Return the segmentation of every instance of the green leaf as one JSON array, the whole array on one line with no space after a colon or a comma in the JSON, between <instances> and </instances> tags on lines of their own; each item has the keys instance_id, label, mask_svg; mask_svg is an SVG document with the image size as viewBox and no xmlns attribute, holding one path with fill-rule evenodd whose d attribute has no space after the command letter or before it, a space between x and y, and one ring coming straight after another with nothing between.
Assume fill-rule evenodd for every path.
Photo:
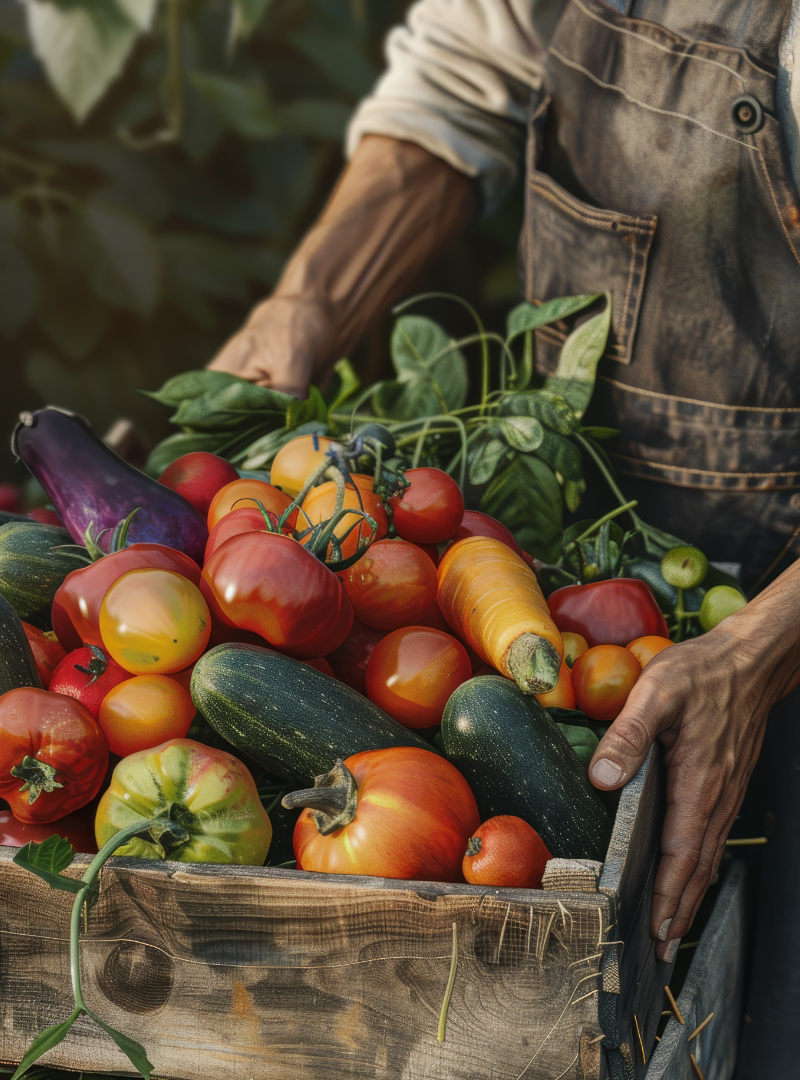
<instances>
[{"instance_id":1,"label":"green leaf","mask_svg":"<svg viewBox=\"0 0 800 1080\"><path fill-rule=\"evenodd\" d=\"M77 894L83 887L83 883L79 880L61 876L61 871L71 865L74 857L72 845L66 840L57 835L53 835L41 843L30 842L20 849L14 857L14 863L38 876L53 888Z\"/></svg>"},{"instance_id":2,"label":"green leaf","mask_svg":"<svg viewBox=\"0 0 800 1080\"><path fill-rule=\"evenodd\" d=\"M620 434L619 429L609 427L597 426L589 426L579 428L580 434L584 435L595 440L606 440L615 437Z\"/></svg>"},{"instance_id":3,"label":"green leaf","mask_svg":"<svg viewBox=\"0 0 800 1080\"><path fill-rule=\"evenodd\" d=\"M521 303L510 312L507 318L507 345L523 333L566 318L585 308L598 299L602 293L588 295L582 295L560 298L555 298L538 305L527 302Z\"/></svg>"},{"instance_id":4,"label":"green leaf","mask_svg":"<svg viewBox=\"0 0 800 1080\"><path fill-rule=\"evenodd\" d=\"M287 430L293 430L306 423L314 422L327 423L328 408L318 389L312 385L309 390L309 397L303 401L290 397L288 406L285 411L285 425Z\"/></svg>"},{"instance_id":5,"label":"green leaf","mask_svg":"<svg viewBox=\"0 0 800 1080\"><path fill-rule=\"evenodd\" d=\"M276 109L276 114L283 132L288 135L337 140L343 137L349 119L353 110L342 102L319 98L301 98Z\"/></svg>"},{"instance_id":6,"label":"green leaf","mask_svg":"<svg viewBox=\"0 0 800 1080\"><path fill-rule=\"evenodd\" d=\"M185 400L191 400L207 394L212 396L220 393L231 385L241 381L237 376L224 372L203 369L184 372L170 379L157 391L140 391L147 396L164 405L175 408Z\"/></svg>"},{"instance_id":7,"label":"green leaf","mask_svg":"<svg viewBox=\"0 0 800 1080\"><path fill-rule=\"evenodd\" d=\"M586 490L586 480L582 478L576 481L565 479L562 489L565 503L570 513L575 513L578 509L580 505L581 499Z\"/></svg>"},{"instance_id":8,"label":"green leaf","mask_svg":"<svg viewBox=\"0 0 800 1080\"><path fill-rule=\"evenodd\" d=\"M602 312L578 326L565 341L555 374L546 381L546 388L552 392L562 395L573 408L578 416L582 416L590 401L594 390L597 365L605 350L611 323L611 302L609 296Z\"/></svg>"},{"instance_id":9,"label":"green leaf","mask_svg":"<svg viewBox=\"0 0 800 1080\"><path fill-rule=\"evenodd\" d=\"M194 433L178 432L161 441L152 451L145 466L145 471L148 475L158 478L167 466L177 459L185 454L201 451L218 454L229 440L228 434L218 432L210 433Z\"/></svg>"},{"instance_id":10,"label":"green leaf","mask_svg":"<svg viewBox=\"0 0 800 1080\"><path fill-rule=\"evenodd\" d=\"M193 431L236 431L252 424L282 426L288 411L297 401L292 396L242 380L237 379L219 392L183 400L171 420L175 424Z\"/></svg>"},{"instance_id":11,"label":"green leaf","mask_svg":"<svg viewBox=\"0 0 800 1080\"><path fill-rule=\"evenodd\" d=\"M81 4L58 5L47 0L24 0L27 13L28 27L36 56L40 59L55 90L79 123L86 117L121 71L140 33L140 27L130 17L126 7L141 12L143 5L137 0L86 0Z\"/></svg>"},{"instance_id":12,"label":"green leaf","mask_svg":"<svg viewBox=\"0 0 800 1080\"><path fill-rule=\"evenodd\" d=\"M190 78L193 86L212 107L229 128L246 139L269 139L279 134L280 128L273 110L269 102L264 84L260 82L244 83L238 80L216 75L192 72Z\"/></svg>"},{"instance_id":13,"label":"green leaf","mask_svg":"<svg viewBox=\"0 0 800 1080\"><path fill-rule=\"evenodd\" d=\"M233 0L232 4L230 34L230 44L234 45L241 40L245 40L251 36L257 27L273 0Z\"/></svg>"},{"instance_id":14,"label":"green leaf","mask_svg":"<svg viewBox=\"0 0 800 1080\"><path fill-rule=\"evenodd\" d=\"M400 420L411 420L461 408L466 398L468 380L466 362L460 350L453 348L453 341L437 323L423 316L410 315L400 317L395 324L391 341L392 360L398 377L375 393L374 404L379 414Z\"/></svg>"},{"instance_id":15,"label":"green leaf","mask_svg":"<svg viewBox=\"0 0 800 1080\"><path fill-rule=\"evenodd\" d=\"M568 439L549 430L544 432L544 436L536 452L539 457L546 462L553 471L559 473L564 479L577 482L583 478L583 460L579 449Z\"/></svg>"},{"instance_id":16,"label":"green leaf","mask_svg":"<svg viewBox=\"0 0 800 1080\"><path fill-rule=\"evenodd\" d=\"M379 73L361 50L354 45L351 37L332 33L329 27L317 28L307 25L302 29L287 35L286 40L297 50L311 60L315 67L322 71L340 88L354 97L361 97L370 91Z\"/></svg>"},{"instance_id":17,"label":"green leaf","mask_svg":"<svg viewBox=\"0 0 800 1080\"><path fill-rule=\"evenodd\" d=\"M506 453L507 448L503 441L497 438L482 442L470 453L469 474L469 482L475 486L481 486L489 482Z\"/></svg>"},{"instance_id":18,"label":"green leaf","mask_svg":"<svg viewBox=\"0 0 800 1080\"><path fill-rule=\"evenodd\" d=\"M335 412L361 387L361 381L351 363L348 359L342 359L336 363L334 370L339 382L332 401L328 407L329 414Z\"/></svg>"},{"instance_id":19,"label":"green leaf","mask_svg":"<svg viewBox=\"0 0 800 1080\"><path fill-rule=\"evenodd\" d=\"M544 562L555 562L560 552L562 529L562 507L561 488L553 472L543 461L532 455L517 455L507 467L494 478L481 499L481 509L500 520L511 530L522 547Z\"/></svg>"},{"instance_id":20,"label":"green leaf","mask_svg":"<svg viewBox=\"0 0 800 1080\"><path fill-rule=\"evenodd\" d=\"M502 436L510 447L521 452L529 452L537 450L540 446L546 434L542 425L536 418L527 416L514 416L501 419L497 425Z\"/></svg>"},{"instance_id":21,"label":"green leaf","mask_svg":"<svg viewBox=\"0 0 800 1080\"><path fill-rule=\"evenodd\" d=\"M47 1052L63 1041L70 1029L81 1014L83 1010L76 1008L67 1020L60 1024L54 1025L43 1030L33 1041L10 1080L18 1080L27 1070L33 1064Z\"/></svg>"},{"instance_id":22,"label":"green leaf","mask_svg":"<svg viewBox=\"0 0 800 1080\"><path fill-rule=\"evenodd\" d=\"M151 29L154 16L159 0L112 0L142 32Z\"/></svg>"},{"instance_id":23,"label":"green leaf","mask_svg":"<svg viewBox=\"0 0 800 1080\"><path fill-rule=\"evenodd\" d=\"M86 273L95 295L114 306L143 317L152 314L159 298L161 279L161 261L158 248L151 232L143 222L124 206L93 197L83 204L69 224L66 242L75 245L74 255Z\"/></svg>"},{"instance_id":24,"label":"green leaf","mask_svg":"<svg viewBox=\"0 0 800 1080\"><path fill-rule=\"evenodd\" d=\"M571 406L559 395L543 390L533 390L520 392L507 393L498 398L497 414L509 416L528 416L533 417L546 427L561 435L570 435L578 426L577 419Z\"/></svg>"},{"instance_id":25,"label":"green leaf","mask_svg":"<svg viewBox=\"0 0 800 1080\"><path fill-rule=\"evenodd\" d=\"M109 1035L138 1071L146 1080L150 1080L154 1067L148 1059L144 1048L137 1042L101 1020L93 1011L86 1009L87 1013L98 1026Z\"/></svg>"}]
</instances>

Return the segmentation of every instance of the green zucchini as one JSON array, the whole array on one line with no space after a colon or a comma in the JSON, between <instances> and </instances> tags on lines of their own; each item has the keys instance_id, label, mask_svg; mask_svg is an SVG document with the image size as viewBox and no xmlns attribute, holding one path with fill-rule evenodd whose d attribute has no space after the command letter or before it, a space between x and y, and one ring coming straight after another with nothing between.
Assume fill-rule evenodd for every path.
<instances>
[{"instance_id":1,"label":"green zucchini","mask_svg":"<svg viewBox=\"0 0 800 1080\"><path fill-rule=\"evenodd\" d=\"M271 772L307 787L315 777L330 770L336 761L362 751L400 746L432 748L353 689L301 662L258 646L223 643L202 656L193 669L191 692L195 707L218 734Z\"/></svg>"},{"instance_id":2,"label":"green zucchini","mask_svg":"<svg viewBox=\"0 0 800 1080\"><path fill-rule=\"evenodd\" d=\"M442 722L442 735L448 757L467 779L476 798L482 820L498 815L514 815L523 818L539 833L553 857L604 860L612 828L611 819L587 777L585 769L547 711L536 700L522 693L512 681L498 676L482 676L471 679L457 688L447 703Z\"/></svg>"},{"instance_id":3,"label":"green zucchini","mask_svg":"<svg viewBox=\"0 0 800 1080\"><path fill-rule=\"evenodd\" d=\"M23 687L34 687L42 690L42 684L27 636L19 618L7 600L0 594L0 696L11 690Z\"/></svg>"},{"instance_id":4,"label":"green zucchini","mask_svg":"<svg viewBox=\"0 0 800 1080\"><path fill-rule=\"evenodd\" d=\"M9 522L0 527L0 595L4 596L21 619L41 624L40 616L49 617L49 610L55 593L70 572L87 564L91 561L85 550L74 544L68 533L59 527L27 520Z\"/></svg>"}]
</instances>

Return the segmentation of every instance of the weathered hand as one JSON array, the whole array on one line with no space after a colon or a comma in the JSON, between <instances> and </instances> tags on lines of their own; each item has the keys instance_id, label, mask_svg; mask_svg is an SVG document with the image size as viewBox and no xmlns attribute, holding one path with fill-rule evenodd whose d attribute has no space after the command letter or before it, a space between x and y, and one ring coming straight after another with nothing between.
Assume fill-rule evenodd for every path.
<instances>
[{"instance_id":1,"label":"weathered hand","mask_svg":"<svg viewBox=\"0 0 800 1080\"><path fill-rule=\"evenodd\" d=\"M232 337L207 366L213 370L229 372L254 383L303 398L307 395L311 380L329 358L333 334L325 307L317 301L290 297L275 296L257 307L243 328Z\"/></svg>"},{"instance_id":2,"label":"weathered hand","mask_svg":"<svg viewBox=\"0 0 800 1080\"><path fill-rule=\"evenodd\" d=\"M590 778L598 788L611 789L621 786L636 773L656 737L666 747L667 779L667 806L651 919L651 935L659 940L657 957L672 960L679 940L689 928L718 867L729 831L735 821L762 743L769 710L796 682L800 621L796 615L799 574L794 567L755 600L707 634L663 651L647 665L624 707L601 741L590 764Z\"/></svg>"}]
</instances>

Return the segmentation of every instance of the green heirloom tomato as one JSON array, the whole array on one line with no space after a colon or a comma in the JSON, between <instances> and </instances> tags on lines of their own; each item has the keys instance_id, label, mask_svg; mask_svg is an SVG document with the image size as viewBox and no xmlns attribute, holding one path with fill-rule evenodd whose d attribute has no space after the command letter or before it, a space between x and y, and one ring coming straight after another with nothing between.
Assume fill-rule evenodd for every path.
<instances>
[{"instance_id":1,"label":"green heirloom tomato","mask_svg":"<svg viewBox=\"0 0 800 1080\"><path fill-rule=\"evenodd\" d=\"M95 825L98 848L102 846L118 832L139 819L143 821L161 816L182 826L188 834L188 841L173 845L167 832L160 838L151 833L132 839L114 854L189 862L261 865L265 862L272 836L271 822L259 799L255 783L247 767L231 754L188 739L176 738L151 749L132 754L120 761L114 770L111 782L98 807Z\"/></svg>"}]
</instances>

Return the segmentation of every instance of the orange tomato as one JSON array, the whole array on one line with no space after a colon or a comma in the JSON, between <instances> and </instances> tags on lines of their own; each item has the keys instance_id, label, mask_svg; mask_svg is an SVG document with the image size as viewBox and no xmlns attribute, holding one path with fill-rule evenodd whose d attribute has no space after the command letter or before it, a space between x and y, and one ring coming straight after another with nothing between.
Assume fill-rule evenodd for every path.
<instances>
[{"instance_id":1,"label":"orange tomato","mask_svg":"<svg viewBox=\"0 0 800 1080\"><path fill-rule=\"evenodd\" d=\"M564 647L564 660L571 669L576 659L588 650L588 643L584 637L577 633L568 631L562 633L562 639Z\"/></svg>"},{"instance_id":2,"label":"orange tomato","mask_svg":"<svg viewBox=\"0 0 800 1080\"><path fill-rule=\"evenodd\" d=\"M206 648L211 628L211 619L208 607L199 589L189 580L176 573L154 569L142 569L128 572L117 580L106 593L100 609L99 627L106 650L121 667L134 674L168 674L181 671L196 661Z\"/></svg>"},{"instance_id":3,"label":"orange tomato","mask_svg":"<svg viewBox=\"0 0 800 1080\"><path fill-rule=\"evenodd\" d=\"M343 509L364 510L377 524L376 541L388 534L388 519L379 498L373 492L373 477L352 474L353 483L347 482ZM300 532L309 527L330 519L334 514L338 485L333 481L328 481L310 491L303 502L296 527ZM346 559L355 554L360 540L364 542L371 536L371 530L367 522L354 513L344 515L334 531L341 542L342 557Z\"/></svg>"},{"instance_id":4,"label":"orange tomato","mask_svg":"<svg viewBox=\"0 0 800 1080\"><path fill-rule=\"evenodd\" d=\"M462 863L462 871L467 882L474 884L507 887L540 888L545 867L551 855L538 833L524 819L511 815L498 815L483 822L470 839Z\"/></svg>"},{"instance_id":5,"label":"orange tomato","mask_svg":"<svg viewBox=\"0 0 800 1080\"><path fill-rule=\"evenodd\" d=\"M576 702L570 668L566 662L562 659L558 682L554 689L546 693L534 695L541 705L547 708L561 708L575 710Z\"/></svg>"},{"instance_id":6,"label":"orange tomato","mask_svg":"<svg viewBox=\"0 0 800 1080\"><path fill-rule=\"evenodd\" d=\"M169 740L186 736L196 711L189 692L173 678L156 675L140 675L119 684L108 693L101 704L98 722L105 735L112 753L122 757L155 747Z\"/></svg>"},{"instance_id":7,"label":"orange tomato","mask_svg":"<svg viewBox=\"0 0 800 1080\"><path fill-rule=\"evenodd\" d=\"M272 511L278 518L291 503L291 499L287 494L268 483L254 479L238 479L226 485L217 492L210 504L208 515L208 527L210 532L223 517L234 510L254 507L260 502L266 511Z\"/></svg>"},{"instance_id":8,"label":"orange tomato","mask_svg":"<svg viewBox=\"0 0 800 1080\"><path fill-rule=\"evenodd\" d=\"M643 669L653 657L665 649L674 644L670 639L655 635L650 635L638 638L628 644L627 647L634 655Z\"/></svg>"},{"instance_id":9,"label":"orange tomato","mask_svg":"<svg viewBox=\"0 0 800 1080\"><path fill-rule=\"evenodd\" d=\"M620 713L641 672L639 661L627 648L610 644L592 647L577 659L572 669L572 681L578 708L591 718L600 721L612 721Z\"/></svg>"},{"instance_id":10,"label":"orange tomato","mask_svg":"<svg viewBox=\"0 0 800 1080\"><path fill-rule=\"evenodd\" d=\"M301 490L310 474L321 464L329 447L334 444L334 440L320 435L308 435L298 437L285 444L278 452L273 460L270 470L270 479L272 484L280 489L293 499Z\"/></svg>"}]
</instances>

